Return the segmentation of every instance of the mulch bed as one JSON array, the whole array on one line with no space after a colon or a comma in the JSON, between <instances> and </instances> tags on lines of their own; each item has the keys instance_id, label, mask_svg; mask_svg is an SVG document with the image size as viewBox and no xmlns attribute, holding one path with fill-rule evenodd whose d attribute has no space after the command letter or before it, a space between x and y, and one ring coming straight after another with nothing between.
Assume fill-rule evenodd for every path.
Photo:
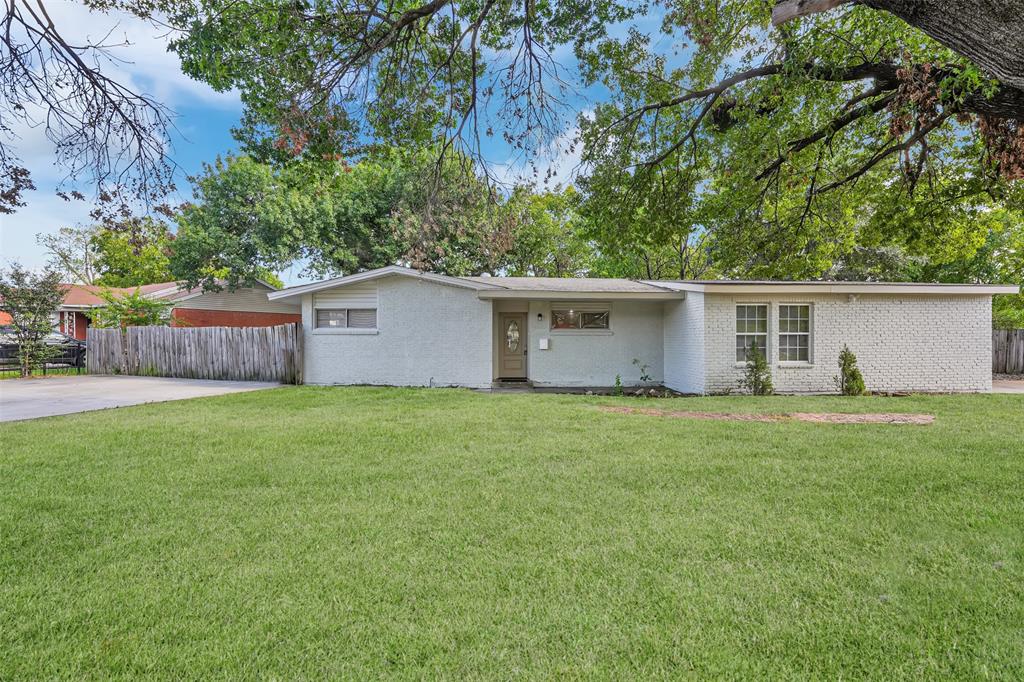
<instances>
[{"instance_id":1,"label":"mulch bed","mask_svg":"<svg viewBox=\"0 0 1024 682\"><path fill-rule=\"evenodd\" d=\"M925 414L889 413L868 413L862 414L840 413L789 413L773 414L725 413L694 411L667 411L650 408L640 408L609 406L600 406L601 411L623 414L638 414L652 416L725 421L762 422L776 422L799 421L818 423L853 424L877 423L892 424L928 425L934 423L934 416Z\"/></svg>"}]
</instances>

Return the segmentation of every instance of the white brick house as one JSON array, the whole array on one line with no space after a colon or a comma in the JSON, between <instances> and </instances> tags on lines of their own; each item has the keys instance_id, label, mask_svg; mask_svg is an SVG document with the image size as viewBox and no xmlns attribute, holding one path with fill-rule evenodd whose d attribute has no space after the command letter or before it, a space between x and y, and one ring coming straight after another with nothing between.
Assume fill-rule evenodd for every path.
<instances>
[{"instance_id":1,"label":"white brick house","mask_svg":"<svg viewBox=\"0 0 1024 682\"><path fill-rule=\"evenodd\" d=\"M713 393L735 390L751 348L756 344L770 360L776 391L791 393L833 392L838 354L845 343L856 353L868 388L875 391L987 391L991 389L991 295L1018 291L1014 286L821 282L645 281L610 279L453 277L390 267L268 293L272 301L301 305L306 383L489 387L500 381L555 387L608 387L619 377L624 385L659 384L684 393Z\"/></svg>"}]
</instances>

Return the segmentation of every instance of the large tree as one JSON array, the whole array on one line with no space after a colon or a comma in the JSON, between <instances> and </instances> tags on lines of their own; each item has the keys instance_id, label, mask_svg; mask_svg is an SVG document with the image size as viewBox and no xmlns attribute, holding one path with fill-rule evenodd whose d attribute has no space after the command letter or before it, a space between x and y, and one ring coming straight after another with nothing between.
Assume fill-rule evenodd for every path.
<instances>
[{"instance_id":1,"label":"large tree","mask_svg":"<svg viewBox=\"0 0 1024 682\"><path fill-rule=\"evenodd\" d=\"M351 165L341 161L298 163L277 167L246 157L230 157L207 167L195 184L195 201L181 209L171 269L178 278L211 288L249 284L267 270L282 270L298 262L317 277L400 263L460 276L495 271L509 249L516 213L508 209L475 174L470 167L450 158L435 177L435 153L388 150Z\"/></svg>"},{"instance_id":2,"label":"large tree","mask_svg":"<svg viewBox=\"0 0 1024 682\"><path fill-rule=\"evenodd\" d=\"M37 241L48 253L55 268L61 271L73 282L118 287L128 287L172 280L169 265L174 236L164 222L148 217L131 216L110 222L75 228L63 227L57 233L37 235Z\"/></svg>"},{"instance_id":3,"label":"large tree","mask_svg":"<svg viewBox=\"0 0 1024 682\"><path fill-rule=\"evenodd\" d=\"M240 134L249 152L274 162L360 152L372 139L415 145L436 142L440 151L482 156L489 135L530 156L555 144L571 119L569 74L558 57L572 50L584 85L601 85L608 94L592 113L580 119L591 196L598 195L605 215L634 216L635 239L712 252L726 274L806 277L821 273L854 247L862 231L882 226L895 241L911 241L922 228L934 238L916 240L920 248L968 253L984 236L973 220L981 212L1006 203L1024 173L1024 93L1018 80L1024 3L914 2L772 2L768 0L679 0L668 5L651 1L578 0L544 3L505 0L408 2L297 2L206 0L181 17L188 31L175 45L187 72L220 88L240 88L247 110ZM667 207L686 229L670 238L651 207Z\"/></svg>"}]
</instances>

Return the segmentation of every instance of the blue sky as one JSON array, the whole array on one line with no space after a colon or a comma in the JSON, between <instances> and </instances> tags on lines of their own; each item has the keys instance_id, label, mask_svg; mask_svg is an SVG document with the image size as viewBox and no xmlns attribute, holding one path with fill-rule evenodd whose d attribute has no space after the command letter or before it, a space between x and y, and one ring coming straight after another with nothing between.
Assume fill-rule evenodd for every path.
<instances>
[{"instance_id":1,"label":"blue sky","mask_svg":"<svg viewBox=\"0 0 1024 682\"><path fill-rule=\"evenodd\" d=\"M182 73L176 56L166 50L167 40L166 31L125 15L92 13L75 2L50 2L47 8L67 38L98 40L111 31L110 40L124 41L129 44L114 51L123 63L106 64L104 70L119 80L153 96L177 113L176 125L181 132L173 136L171 156L181 168L177 201L190 199L191 191L184 176L198 172L203 164L237 148L229 130L239 121L243 109L237 93L217 93L204 84L193 81ZM37 234L55 232L62 227L88 224L89 202L65 202L54 194L65 174L53 164L54 152L41 127L17 130L19 137L13 144L15 151L32 173L37 190L26 195L27 205L12 215L0 215L0 264L18 261L27 267L38 268L45 264L47 257L36 241ZM568 130L536 161L541 177L549 166L555 172L555 182L568 183L579 161L579 150L569 153L570 140L576 135L572 124L574 111L586 111L604 94L599 86L584 92L569 93L570 110L564 112ZM529 176L523 158L511 156L497 134L486 150L492 171L507 178ZM575 74L572 53L566 49L556 56L571 76ZM301 267L280 273L287 284L298 282ZM79 186L83 193L90 197L89 186Z\"/></svg>"}]
</instances>

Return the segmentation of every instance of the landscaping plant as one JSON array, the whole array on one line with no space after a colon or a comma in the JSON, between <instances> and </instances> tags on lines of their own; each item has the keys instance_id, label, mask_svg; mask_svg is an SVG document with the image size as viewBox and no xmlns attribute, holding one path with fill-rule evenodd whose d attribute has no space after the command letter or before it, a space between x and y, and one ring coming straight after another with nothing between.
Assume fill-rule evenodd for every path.
<instances>
[{"instance_id":1,"label":"landscaping plant","mask_svg":"<svg viewBox=\"0 0 1024 682\"><path fill-rule=\"evenodd\" d=\"M11 317L10 333L17 347L21 378L31 376L33 368L42 365L57 352L56 348L49 346L45 343L46 337L53 332L53 321L63 301L64 290L60 282L61 275L58 271L48 268L38 275L22 267L15 262L8 271L0 273L0 310Z\"/></svg>"},{"instance_id":2,"label":"landscaping plant","mask_svg":"<svg viewBox=\"0 0 1024 682\"><path fill-rule=\"evenodd\" d=\"M858 396L867 393L863 377L857 365L856 355L844 344L843 348L840 353L838 362L840 374L833 379L842 395Z\"/></svg>"},{"instance_id":3,"label":"landscaping plant","mask_svg":"<svg viewBox=\"0 0 1024 682\"><path fill-rule=\"evenodd\" d=\"M638 367L640 372L640 381L644 383L649 382L653 379L652 378L649 373L649 365L645 363L641 363L640 358L633 358L632 364Z\"/></svg>"},{"instance_id":4,"label":"landscaping plant","mask_svg":"<svg viewBox=\"0 0 1024 682\"><path fill-rule=\"evenodd\" d=\"M118 295L109 290L103 289L96 294L105 301L105 305L96 308L88 313L92 324L99 328L117 328L124 329L131 326L160 326L169 324L171 304L165 301L147 298L137 289L131 294Z\"/></svg>"},{"instance_id":5,"label":"landscaping plant","mask_svg":"<svg viewBox=\"0 0 1024 682\"><path fill-rule=\"evenodd\" d=\"M774 393L771 371L766 357L754 342L747 361L743 379L739 383L740 387L748 390L754 395L770 395Z\"/></svg>"}]
</instances>

